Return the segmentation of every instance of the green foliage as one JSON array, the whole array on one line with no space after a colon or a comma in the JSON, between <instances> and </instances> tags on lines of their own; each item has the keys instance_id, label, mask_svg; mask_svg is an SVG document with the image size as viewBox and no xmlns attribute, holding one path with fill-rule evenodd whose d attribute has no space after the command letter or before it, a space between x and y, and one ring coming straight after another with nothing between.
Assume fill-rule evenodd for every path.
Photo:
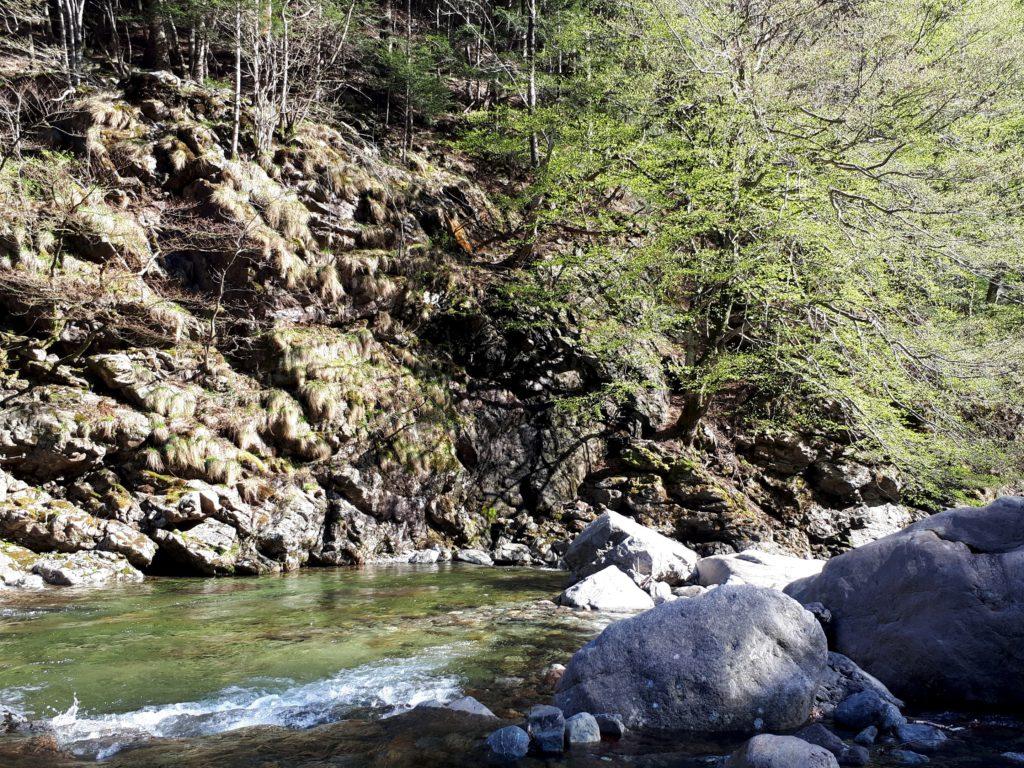
<instances>
[{"instance_id":1,"label":"green foliage","mask_svg":"<svg viewBox=\"0 0 1024 768\"><path fill-rule=\"evenodd\" d=\"M650 386L659 367L684 399L679 428L689 436L712 409L811 431L841 432L858 447L903 467L919 500L948 499L964 489L1020 476L1020 452L1008 427L1024 414L1022 312L1024 264L1022 122L1024 79L1022 8L1008 0L890 3L872 0L853 6L798 0L746 4L743 15L721 0L705 0L686 10L643 0L620 10L565 11L547 44L572 64L535 113L506 108L472 116L463 144L469 151L524 169L528 133L541 133L549 150L522 200L523 230L544 258L535 259L509 290L510 301L536 308L553 323L571 312L592 352L620 382Z\"/></svg>"},{"instance_id":2,"label":"green foliage","mask_svg":"<svg viewBox=\"0 0 1024 768\"><path fill-rule=\"evenodd\" d=\"M446 85L439 75L441 68L453 59L453 53L446 38L429 37L424 40L417 40L411 43L407 51L404 44L395 41L377 43L375 53L382 72L382 86L391 93L409 98L413 111L428 121L445 111L450 106L450 94Z\"/></svg>"}]
</instances>

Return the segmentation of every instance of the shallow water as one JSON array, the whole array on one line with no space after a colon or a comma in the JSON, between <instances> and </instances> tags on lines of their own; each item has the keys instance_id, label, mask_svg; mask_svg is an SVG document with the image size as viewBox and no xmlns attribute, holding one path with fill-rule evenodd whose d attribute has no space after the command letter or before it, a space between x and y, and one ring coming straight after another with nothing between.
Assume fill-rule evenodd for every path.
<instances>
[{"instance_id":1,"label":"shallow water","mask_svg":"<svg viewBox=\"0 0 1024 768\"><path fill-rule=\"evenodd\" d=\"M474 695L501 716L515 721L526 708L551 696L540 677L547 664L564 661L609 618L565 610L542 601L561 588L565 575L548 571L445 565L441 566L380 566L357 570L325 570L250 579L199 580L155 579L144 584L97 591L52 590L0 596L0 706L46 722L53 735L0 737L0 767L48 768L101 758L118 767L322 768L326 766L478 766L481 740L494 722L411 708L422 701ZM633 738L576 752L565 762L571 765L699 766L730 749L736 740L704 742L682 737ZM948 753L933 758L933 765L963 768L1011 764L998 757L1001 751L1024 751L1019 721L987 722L962 730ZM54 743L71 757L65 762L54 756ZM957 727L969 725L962 717L949 721Z\"/></svg>"}]
</instances>

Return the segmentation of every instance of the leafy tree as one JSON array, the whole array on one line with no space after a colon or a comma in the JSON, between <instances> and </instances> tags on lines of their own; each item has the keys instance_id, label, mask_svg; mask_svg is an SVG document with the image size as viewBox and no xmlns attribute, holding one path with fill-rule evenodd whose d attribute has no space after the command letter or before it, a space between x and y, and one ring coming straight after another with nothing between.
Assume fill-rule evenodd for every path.
<instances>
[{"instance_id":1,"label":"leafy tree","mask_svg":"<svg viewBox=\"0 0 1024 768\"><path fill-rule=\"evenodd\" d=\"M533 240L535 258L511 292L550 310L570 307L580 316L587 344L617 373L616 391L652 384L651 348L682 399L677 434L692 442L704 418L716 408L790 427L835 431L904 467L923 496L935 497L1018 467L1019 456L1001 426L1021 406L1019 321L1022 292L1020 118L1024 80L1021 8L1010 1L826 4L813 0L707 1L679 6L641 0L616 10L578 11L552 43L571 64L557 93L535 116L503 113L476 116L468 147L539 130L551 137L549 153L523 197L521 236Z\"/></svg>"}]
</instances>

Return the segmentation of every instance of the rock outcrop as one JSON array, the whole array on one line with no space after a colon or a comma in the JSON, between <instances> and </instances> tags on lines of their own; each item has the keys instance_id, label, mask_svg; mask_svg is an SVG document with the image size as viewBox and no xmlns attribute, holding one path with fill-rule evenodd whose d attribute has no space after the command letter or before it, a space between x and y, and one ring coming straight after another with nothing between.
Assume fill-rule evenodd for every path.
<instances>
[{"instance_id":1,"label":"rock outcrop","mask_svg":"<svg viewBox=\"0 0 1024 768\"><path fill-rule=\"evenodd\" d=\"M804 603L821 602L832 613L836 647L906 700L933 703L1024 706L1024 689L1018 683L1024 676L1024 498L1001 498L985 507L952 509L914 524L904 530L832 559L819 575L791 584L786 592Z\"/></svg>"},{"instance_id":2,"label":"rock outcrop","mask_svg":"<svg viewBox=\"0 0 1024 768\"><path fill-rule=\"evenodd\" d=\"M100 586L118 582L132 583L142 581L144 575L132 566L124 557L110 552L77 552L69 554L54 554L39 559L33 567L33 572L39 575L46 583L59 586L88 587Z\"/></svg>"},{"instance_id":3,"label":"rock outcrop","mask_svg":"<svg viewBox=\"0 0 1024 768\"><path fill-rule=\"evenodd\" d=\"M748 586L721 586L700 597L669 602L630 619L614 623L574 655L558 687L554 702L569 715L582 711L618 713L628 726L699 731L754 732L798 727L806 721L826 671L827 649L824 634L814 617L781 592Z\"/></svg>"}]
</instances>

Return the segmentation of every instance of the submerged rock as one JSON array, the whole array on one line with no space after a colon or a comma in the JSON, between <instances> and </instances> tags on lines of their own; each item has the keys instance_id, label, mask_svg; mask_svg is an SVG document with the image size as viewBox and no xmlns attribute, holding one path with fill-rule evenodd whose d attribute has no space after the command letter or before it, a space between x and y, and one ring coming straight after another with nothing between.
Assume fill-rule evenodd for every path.
<instances>
[{"instance_id":1,"label":"submerged rock","mask_svg":"<svg viewBox=\"0 0 1024 768\"><path fill-rule=\"evenodd\" d=\"M564 751L564 745L566 725L563 713L558 707L546 705L537 705L530 710L527 717L528 731L539 751L550 754L557 754Z\"/></svg>"},{"instance_id":2,"label":"submerged rock","mask_svg":"<svg viewBox=\"0 0 1024 768\"><path fill-rule=\"evenodd\" d=\"M496 718L496 715L486 706L472 696L464 696L450 702L446 706L448 709L482 717Z\"/></svg>"},{"instance_id":3,"label":"submerged rock","mask_svg":"<svg viewBox=\"0 0 1024 768\"><path fill-rule=\"evenodd\" d=\"M1024 642L1024 499L1005 497L983 508L954 508L921 521L901 531L830 560L820 575L791 584L785 591L805 603L818 601L827 607L835 619L835 646L905 699L934 703L1024 706Z\"/></svg>"},{"instance_id":4,"label":"submerged rock","mask_svg":"<svg viewBox=\"0 0 1024 768\"><path fill-rule=\"evenodd\" d=\"M558 601L561 605L590 610L628 612L643 611L654 607L655 603L649 594L636 585L634 581L615 566L609 566L603 570L589 576L567 589L559 596Z\"/></svg>"},{"instance_id":5,"label":"submerged rock","mask_svg":"<svg viewBox=\"0 0 1024 768\"><path fill-rule=\"evenodd\" d=\"M607 511L590 523L570 545L563 558L575 579L582 579L612 565L617 566L641 586L645 586L651 581L664 581L672 585L681 584L692 575L698 556L684 545L613 511Z\"/></svg>"},{"instance_id":6,"label":"submerged rock","mask_svg":"<svg viewBox=\"0 0 1024 768\"><path fill-rule=\"evenodd\" d=\"M833 754L826 749L793 736L778 736L763 734L752 738L736 751L725 761L723 768L838 768L838 763Z\"/></svg>"},{"instance_id":7,"label":"submerged rock","mask_svg":"<svg viewBox=\"0 0 1024 768\"><path fill-rule=\"evenodd\" d=\"M626 726L716 732L748 732L799 727L810 715L815 693L826 672L827 650L823 632L813 617L796 602L776 591L747 586L722 586L698 598L670 602L632 618L616 622L576 653L568 666L555 697L555 703L569 714L583 711L620 713Z\"/></svg>"},{"instance_id":8,"label":"submerged rock","mask_svg":"<svg viewBox=\"0 0 1024 768\"><path fill-rule=\"evenodd\" d=\"M906 765L921 765L930 763L930 759L926 756L909 750L896 749L889 753L892 758L901 764Z\"/></svg>"},{"instance_id":9,"label":"submerged rock","mask_svg":"<svg viewBox=\"0 0 1024 768\"><path fill-rule=\"evenodd\" d=\"M487 737L486 744L492 757L502 761L512 761L520 759L527 755L530 745L530 737L525 730L515 725L505 727L493 732Z\"/></svg>"},{"instance_id":10,"label":"submerged rock","mask_svg":"<svg viewBox=\"0 0 1024 768\"><path fill-rule=\"evenodd\" d=\"M944 746L947 740L946 736L939 728L923 723L905 723L898 726L896 730L896 737L902 746L914 751L926 753L933 752Z\"/></svg>"}]
</instances>

